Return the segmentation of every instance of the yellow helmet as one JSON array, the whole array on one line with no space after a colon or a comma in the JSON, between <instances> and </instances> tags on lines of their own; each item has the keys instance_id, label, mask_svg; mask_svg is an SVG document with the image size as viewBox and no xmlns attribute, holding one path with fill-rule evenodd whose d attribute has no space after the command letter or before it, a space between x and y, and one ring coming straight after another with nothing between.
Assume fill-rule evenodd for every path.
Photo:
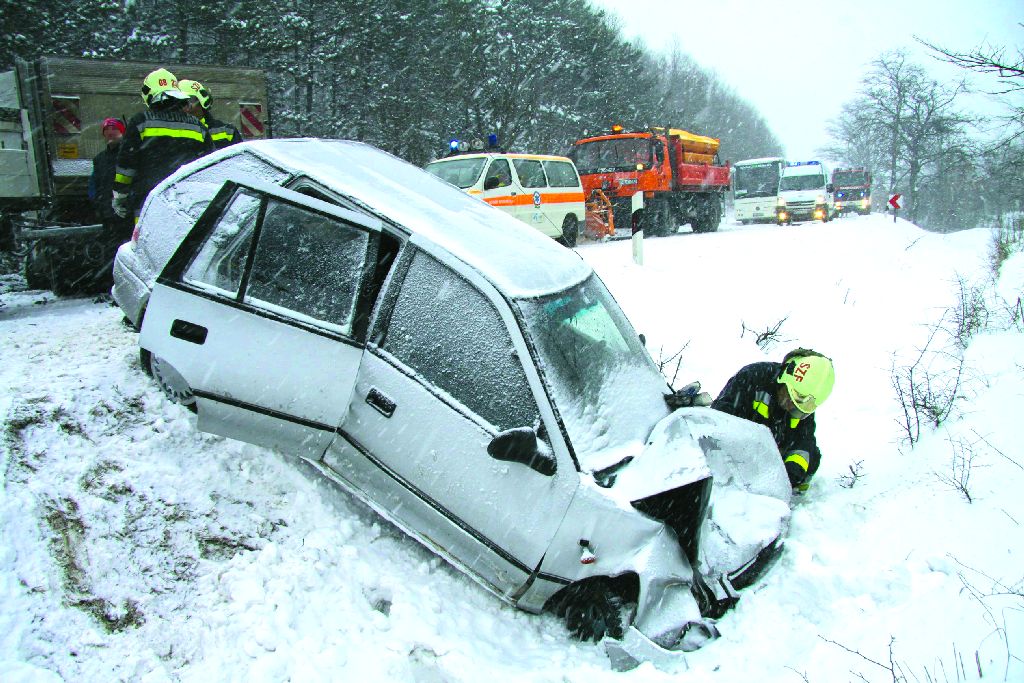
<instances>
[{"instance_id":1,"label":"yellow helmet","mask_svg":"<svg viewBox=\"0 0 1024 683\"><path fill-rule=\"evenodd\" d=\"M804 413L811 413L828 399L833 389L835 378L834 368L831 359L812 351L801 349L797 351L806 351L806 355L788 354L783 364L783 369L778 381L786 386L793 403Z\"/></svg>"},{"instance_id":2,"label":"yellow helmet","mask_svg":"<svg viewBox=\"0 0 1024 683\"><path fill-rule=\"evenodd\" d=\"M178 80L168 69L160 68L147 75L143 82L141 94L145 104L149 106L169 98L186 99L184 95L178 90Z\"/></svg>"},{"instance_id":3,"label":"yellow helmet","mask_svg":"<svg viewBox=\"0 0 1024 683\"><path fill-rule=\"evenodd\" d=\"M198 81L183 79L178 82L178 89L189 97L195 97L204 110L209 110L212 104L212 96L209 90Z\"/></svg>"}]
</instances>

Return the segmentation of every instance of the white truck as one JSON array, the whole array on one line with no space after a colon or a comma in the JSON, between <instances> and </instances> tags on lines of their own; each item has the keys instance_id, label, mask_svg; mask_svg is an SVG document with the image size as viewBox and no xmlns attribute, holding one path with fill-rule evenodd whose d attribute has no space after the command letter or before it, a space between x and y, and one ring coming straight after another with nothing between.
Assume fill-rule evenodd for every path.
<instances>
[{"instance_id":1,"label":"white truck","mask_svg":"<svg viewBox=\"0 0 1024 683\"><path fill-rule=\"evenodd\" d=\"M733 164L732 189L735 220L745 225L749 223L770 223L776 220L776 211L779 184L783 169L786 165L786 159L779 157L768 157L740 161Z\"/></svg>"},{"instance_id":2,"label":"white truck","mask_svg":"<svg viewBox=\"0 0 1024 683\"><path fill-rule=\"evenodd\" d=\"M213 94L212 116L234 124L247 140L271 137L265 72L256 69L206 65L186 65L42 56L34 61L17 60L14 69L0 73L0 249L13 250L25 256L25 276L30 288L52 290L59 295L88 291L87 285L98 269L108 267L111 255L100 239L103 228L96 217L87 194L93 159L106 145L100 130L104 117L118 117L126 121L145 106L139 92L145 75L163 66L179 77L201 81Z\"/></svg>"},{"instance_id":3,"label":"white truck","mask_svg":"<svg viewBox=\"0 0 1024 683\"><path fill-rule=\"evenodd\" d=\"M828 223L836 214L833 193L833 187L829 180L830 175L828 167L822 161L789 162L782 170L776 209L776 220L778 224L790 224L795 220L819 220Z\"/></svg>"}]
</instances>

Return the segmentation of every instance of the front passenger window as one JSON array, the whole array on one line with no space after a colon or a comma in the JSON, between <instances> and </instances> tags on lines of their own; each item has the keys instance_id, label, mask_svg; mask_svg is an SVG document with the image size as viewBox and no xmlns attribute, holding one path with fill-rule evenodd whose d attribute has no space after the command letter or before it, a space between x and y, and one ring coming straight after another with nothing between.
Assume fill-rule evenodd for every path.
<instances>
[{"instance_id":1,"label":"front passenger window","mask_svg":"<svg viewBox=\"0 0 1024 683\"><path fill-rule=\"evenodd\" d=\"M526 376L504 322L490 301L477 289L454 271L421 252L416 254L403 283L390 320L382 348L459 403L494 426L500 431L516 427L531 427L539 422L539 412Z\"/></svg>"}]
</instances>

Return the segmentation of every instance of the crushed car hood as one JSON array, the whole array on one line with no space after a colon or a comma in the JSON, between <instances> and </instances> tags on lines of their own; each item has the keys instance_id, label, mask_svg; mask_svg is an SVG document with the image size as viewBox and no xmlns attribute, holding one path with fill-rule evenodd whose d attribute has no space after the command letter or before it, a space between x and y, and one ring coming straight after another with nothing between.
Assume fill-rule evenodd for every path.
<instances>
[{"instance_id":1,"label":"crushed car hood","mask_svg":"<svg viewBox=\"0 0 1024 683\"><path fill-rule=\"evenodd\" d=\"M732 488L789 502L791 491L782 461L770 432L764 427L711 408L679 408L656 424L641 451L636 455L594 475L598 483L614 492L616 498L633 501L713 476L715 489Z\"/></svg>"}]
</instances>

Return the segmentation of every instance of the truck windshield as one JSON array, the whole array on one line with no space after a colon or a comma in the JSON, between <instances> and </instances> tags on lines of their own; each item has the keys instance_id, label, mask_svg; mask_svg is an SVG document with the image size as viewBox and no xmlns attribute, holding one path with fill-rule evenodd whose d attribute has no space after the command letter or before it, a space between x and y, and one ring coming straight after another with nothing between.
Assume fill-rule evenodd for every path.
<instances>
[{"instance_id":1,"label":"truck windshield","mask_svg":"<svg viewBox=\"0 0 1024 683\"><path fill-rule=\"evenodd\" d=\"M780 168L778 163L745 166L736 166L733 181L734 198L752 198L776 196L779 188Z\"/></svg>"},{"instance_id":2,"label":"truck windshield","mask_svg":"<svg viewBox=\"0 0 1024 683\"><path fill-rule=\"evenodd\" d=\"M474 157L470 158L460 158L440 160L430 163L425 167L426 171L459 188L465 189L474 185L480 176L487 159L483 157Z\"/></svg>"},{"instance_id":3,"label":"truck windshield","mask_svg":"<svg viewBox=\"0 0 1024 683\"><path fill-rule=\"evenodd\" d=\"M847 171L843 172L835 172L833 184L838 187L859 187L869 184L866 173L862 171Z\"/></svg>"},{"instance_id":4,"label":"truck windshield","mask_svg":"<svg viewBox=\"0 0 1024 683\"><path fill-rule=\"evenodd\" d=\"M621 310L595 274L580 284L560 293L538 298L521 299L514 301L526 324L528 334L539 354L539 370L560 415L574 450L583 468L589 470L606 465L609 458L616 461L641 449L655 424L669 413L663 398L668 386Z\"/></svg>"},{"instance_id":5,"label":"truck windshield","mask_svg":"<svg viewBox=\"0 0 1024 683\"><path fill-rule=\"evenodd\" d=\"M578 144L570 155L573 159L578 170L582 174L610 171L618 169L635 169L637 162L647 166L651 164L651 147L649 138L617 138L594 141Z\"/></svg>"},{"instance_id":6,"label":"truck windshield","mask_svg":"<svg viewBox=\"0 0 1024 683\"><path fill-rule=\"evenodd\" d=\"M779 191L806 191L819 189L824 190L826 184L822 175L817 174L805 175L785 176L781 179Z\"/></svg>"}]
</instances>

